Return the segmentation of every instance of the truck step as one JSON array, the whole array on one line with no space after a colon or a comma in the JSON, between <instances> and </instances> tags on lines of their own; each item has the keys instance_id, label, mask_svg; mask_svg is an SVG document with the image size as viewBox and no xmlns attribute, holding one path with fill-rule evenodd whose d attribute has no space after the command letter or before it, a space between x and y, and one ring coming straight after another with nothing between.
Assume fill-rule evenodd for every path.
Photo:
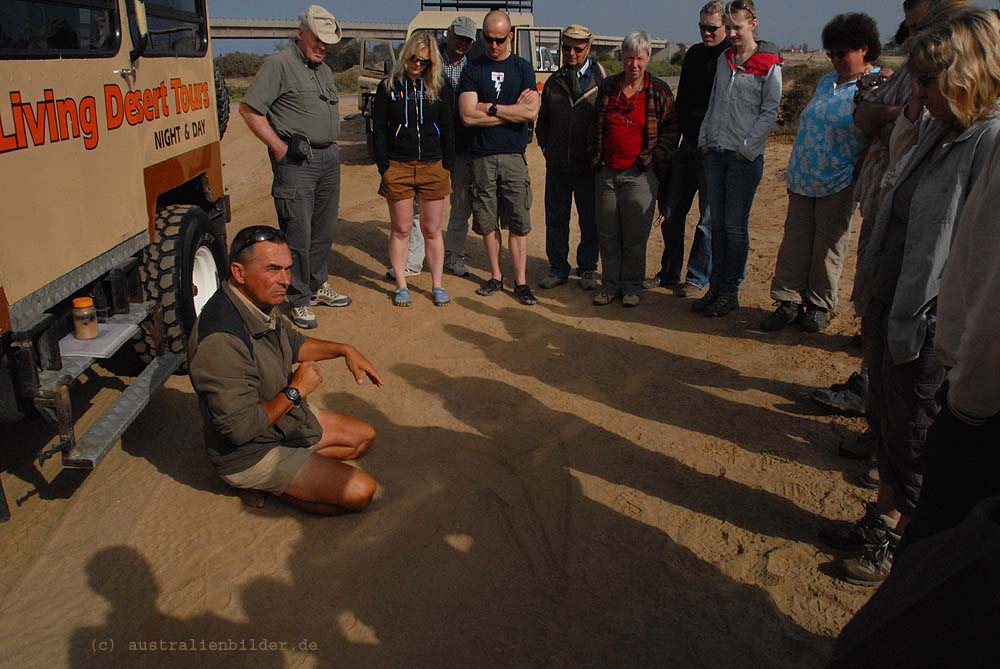
<instances>
[{"instance_id":1,"label":"truck step","mask_svg":"<svg viewBox=\"0 0 1000 669\"><path fill-rule=\"evenodd\" d=\"M179 354L167 353L154 359L132 382L117 400L91 427L83 436L78 439L74 448L63 456L63 466L68 468L93 469L103 458L107 452L119 439L125 430L145 407L148 403L153 393L176 371L183 361L183 356Z\"/></svg>"}]
</instances>

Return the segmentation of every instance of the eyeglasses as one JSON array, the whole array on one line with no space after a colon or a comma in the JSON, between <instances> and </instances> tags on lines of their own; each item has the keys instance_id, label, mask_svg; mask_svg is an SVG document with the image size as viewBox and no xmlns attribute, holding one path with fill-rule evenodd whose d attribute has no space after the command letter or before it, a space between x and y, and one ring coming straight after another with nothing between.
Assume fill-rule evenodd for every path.
<instances>
[{"instance_id":1,"label":"eyeglasses","mask_svg":"<svg viewBox=\"0 0 1000 669\"><path fill-rule=\"evenodd\" d=\"M939 76L938 74L924 74L916 77L916 81L918 85L922 88L927 88L933 85L938 80Z\"/></svg>"},{"instance_id":2,"label":"eyeglasses","mask_svg":"<svg viewBox=\"0 0 1000 669\"><path fill-rule=\"evenodd\" d=\"M701 32L716 33L722 26L706 24L701 24L699 23L698 27Z\"/></svg>"},{"instance_id":3,"label":"eyeglasses","mask_svg":"<svg viewBox=\"0 0 1000 669\"><path fill-rule=\"evenodd\" d=\"M829 59L843 59L847 54L851 50L840 49L838 50L826 50L825 53Z\"/></svg>"},{"instance_id":4,"label":"eyeglasses","mask_svg":"<svg viewBox=\"0 0 1000 669\"><path fill-rule=\"evenodd\" d=\"M254 231L246 237L241 244L230 256L234 259L244 250L260 242L271 241L282 244L286 244L287 240L284 231L266 226L262 226L252 230Z\"/></svg>"},{"instance_id":5,"label":"eyeglasses","mask_svg":"<svg viewBox=\"0 0 1000 669\"><path fill-rule=\"evenodd\" d=\"M421 58L415 55L414 55L409 58L410 62L416 65L422 66L426 66L431 64L432 60L428 58Z\"/></svg>"},{"instance_id":6,"label":"eyeglasses","mask_svg":"<svg viewBox=\"0 0 1000 669\"><path fill-rule=\"evenodd\" d=\"M729 4L729 10L742 10L746 11L750 14L752 18L756 18L756 15L754 9L742 0L733 0Z\"/></svg>"},{"instance_id":7,"label":"eyeglasses","mask_svg":"<svg viewBox=\"0 0 1000 669\"><path fill-rule=\"evenodd\" d=\"M581 46L575 45L563 44L561 48L564 53L568 53L572 52L577 54L581 54L588 46Z\"/></svg>"},{"instance_id":8,"label":"eyeglasses","mask_svg":"<svg viewBox=\"0 0 1000 669\"><path fill-rule=\"evenodd\" d=\"M497 45L503 44L509 38L509 34L502 37L492 37L488 35L484 34L482 36L485 42L490 43Z\"/></svg>"}]
</instances>

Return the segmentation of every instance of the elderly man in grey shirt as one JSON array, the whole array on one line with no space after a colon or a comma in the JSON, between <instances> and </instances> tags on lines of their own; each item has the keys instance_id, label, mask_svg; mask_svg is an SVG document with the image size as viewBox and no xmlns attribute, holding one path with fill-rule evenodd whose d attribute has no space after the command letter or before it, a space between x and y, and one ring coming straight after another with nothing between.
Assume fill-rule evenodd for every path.
<instances>
[{"instance_id":1,"label":"elderly man in grey shirt","mask_svg":"<svg viewBox=\"0 0 1000 669\"><path fill-rule=\"evenodd\" d=\"M328 257L339 212L340 182L340 154L336 143L340 130L338 97L332 70L323 62L328 46L341 41L341 30L334 16L323 7L312 5L301 14L296 44L266 59L240 105L240 113L250 129L268 148L274 177L272 190L279 226L286 235L293 259L292 282L288 292L293 322L301 328L317 328L316 317L311 307L318 305L342 307L352 303L348 296L337 293L328 283Z\"/></svg>"}]
</instances>

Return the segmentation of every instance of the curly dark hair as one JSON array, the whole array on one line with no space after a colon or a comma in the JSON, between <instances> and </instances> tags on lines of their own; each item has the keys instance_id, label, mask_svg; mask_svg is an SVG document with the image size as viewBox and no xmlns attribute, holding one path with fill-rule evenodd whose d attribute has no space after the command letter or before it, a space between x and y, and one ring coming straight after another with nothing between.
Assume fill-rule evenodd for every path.
<instances>
[{"instance_id":1,"label":"curly dark hair","mask_svg":"<svg viewBox=\"0 0 1000 669\"><path fill-rule=\"evenodd\" d=\"M878 29L875 21L868 15L861 13L847 13L837 15L827 23L822 32L822 40L823 48L827 50L847 49L853 50L867 47L865 61L870 63L876 61L881 53L881 43Z\"/></svg>"}]
</instances>

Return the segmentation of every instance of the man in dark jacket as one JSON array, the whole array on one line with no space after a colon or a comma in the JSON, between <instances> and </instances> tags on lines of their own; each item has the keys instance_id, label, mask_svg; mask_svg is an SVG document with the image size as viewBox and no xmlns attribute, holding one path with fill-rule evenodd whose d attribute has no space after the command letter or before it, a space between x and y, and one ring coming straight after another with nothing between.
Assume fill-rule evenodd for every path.
<instances>
[{"instance_id":1,"label":"man in dark jacket","mask_svg":"<svg viewBox=\"0 0 1000 669\"><path fill-rule=\"evenodd\" d=\"M660 286L675 287L676 295L683 297L706 286L711 272L711 225L702 159L697 144L702 121L707 111L719 56L730 46L723 23L724 3L720 0L712 0L703 6L698 17L701 43L691 46L685 56L680 77L676 107L682 135L682 142L671 164L670 177L660 183L660 203L664 218L661 229L664 241L660 272L646 282L645 288ZM689 257L686 278L681 280L684 260L686 219L696 192L699 196L699 219Z\"/></svg>"},{"instance_id":2,"label":"man in dark jacket","mask_svg":"<svg viewBox=\"0 0 1000 669\"><path fill-rule=\"evenodd\" d=\"M569 25L562 33L562 68L550 77L543 91L536 129L537 140L546 158L545 215L546 229L546 251L549 263L549 273L538 285L545 290L567 282L571 269L568 259L569 249L569 226L572 201L575 196L581 237L577 250L577 273L585 290L593 290L599 286L596 270L599 253L599 244L595 216L594 178L587 147L587 140L593 132L596 120L595 103L598 86L605 76L602 67L590 57L592 35L589 29L581 25Z\"/></svg>"}]
</instances>

